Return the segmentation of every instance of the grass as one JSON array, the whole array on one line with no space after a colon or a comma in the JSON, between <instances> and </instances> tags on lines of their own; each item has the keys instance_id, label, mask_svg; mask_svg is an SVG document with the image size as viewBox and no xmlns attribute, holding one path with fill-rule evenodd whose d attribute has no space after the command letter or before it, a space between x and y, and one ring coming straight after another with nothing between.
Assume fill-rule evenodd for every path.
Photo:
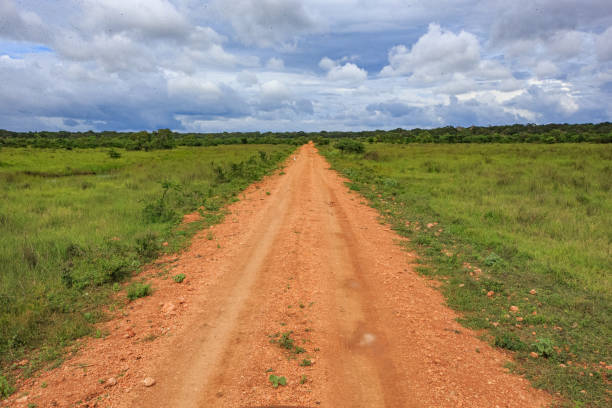
<instances>
[{"instance_id":1,"label":"grass","mask_svg":"<svg viewBox=\"0 0 612 408\"><path fill-rule=\"evenodd\" d=\"M309 359L303 359L299 364L299 366L305 367L310 366L312 365L312 361Z\"/></svg>"},{"instance_id":2,"label":"grass","mask_svg":"<svg viewBox=\"0 0 612 408\"><path fill-rule=\"evenodd\" d=\"M153 292L151 285L140 282L132 282L127 288L127 298L131 301L138 299L143 297L150 296Z\"/></svg>"},{"instance_id":3,"label":"grass","mask_svg":"<svg viewBox=\"0 0 612 408\"><path fill-rule=\"evenodd\" d=\"M484 336L491 344L516 352L514 370L527 376L534 385L564 396L565 406L610 407L609 372L604 366L612 364L612 300L611 260L612 246L612 146L583 144L549 145L405 145L367 144L365 154L344 154L331 147L320 147L333 166L350 179L349 187L364 195L398 233L411 239L406 248L421 254L419 272L440 280L449 306L462 312L462 324L475 329L485 329Z\"/></svg>"},{"instance_id":4,"label":"grass","mask_svg":"<svg viewBox=\"0 0 612 408\"><path fill-rule=\"evenodd\" d=\"M2 398L10 396L14 391L14 389L7 378L1 375L0 376L0 398Z\"/></svg>"},{"instance_id":5,"label":"grass","mask_svg":"<svg viewBox=\"0 0 612 408\"><path fill-rule=\"evenodd\" d=\"M109 303L113 291L121 290L119 283L129 278L134 271L164 252L175 252L184 246L195 231L223 219L223 206L237 199L237 194L251 183L273 170L292 150L290 146L235 145L231 146L182 148L150 152L117 150L111 157L107 149L78 149L70 150L4 148L0 150L0 326L0 372L10 377L9 365L35 349L52 360L73 339L94 333L92 324L103 319L102 306ZM201 220L181 226L182 214L200 210ZM137 290L131 297L145 293Z\"/></svg>"}]
</instances>

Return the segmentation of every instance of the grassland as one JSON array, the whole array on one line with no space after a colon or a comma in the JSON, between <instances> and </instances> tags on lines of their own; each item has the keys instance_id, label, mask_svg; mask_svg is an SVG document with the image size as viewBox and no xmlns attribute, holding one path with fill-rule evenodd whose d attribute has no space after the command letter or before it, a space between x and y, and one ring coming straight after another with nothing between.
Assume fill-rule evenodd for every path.
<instances>
[{"instance_id":1,"label":"grassland","mask_svg":"<svg viewBox=\"0 0 612 408\"><path fill-rule=\"evenodd\" d=\"M423 145L369 144L364 154L348 154L327 146L320 147L334 167L351 179L350 188L360 191L396 231L411 239L408 248L422 254L420 272L440 280L449 305L462 312L462 324L482 330L483 337L495 345L515 352L515 363L509 368L524 374L536 385L562 397L561 405L576 407L606 407L611 405L609 379L612 356L611 246L612 240L612 146L581 144L546 145Z\"/></svg>"},{"instance_id":2,"label":"grassland","mask_svg":"<svg viewBox=\"0 0 612 408\"><path fill-rule=\"evenodd\" d=\"M39 367L40 363L60 357L62 348L74 338L92 333L92 324L103 318L101 305L108 304L110 294L137 269L163 251L177 251L197 228L221 220L223 205L233 200L239 191L275 168L293 150L290 146L237 145L233 146L182 148L150 152L100 149L66 150L7 148L0 150L0 366L6 374L11 363L37 348L36 356L30 355L32 369ZM178 227L183 214L201 208L202 220L187 227ZM7 380L0 375L4 389L10 389Z\"/></svg>"}]
</instances>

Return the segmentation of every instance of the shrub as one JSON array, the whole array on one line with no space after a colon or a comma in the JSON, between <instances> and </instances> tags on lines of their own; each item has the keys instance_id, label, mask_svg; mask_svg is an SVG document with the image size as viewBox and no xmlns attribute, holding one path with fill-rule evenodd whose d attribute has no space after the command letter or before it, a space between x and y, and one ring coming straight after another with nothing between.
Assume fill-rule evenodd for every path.
<instances>
[{"instance_id":1,"label":"shrub","mask_svg":"<svg viewBox=\"0 0 612 408\"><path fill-rule=\"evenodd\" d=\"M151 285L139 282L136 282L129 285L127 289L127 296L130 301L140 298L148 296L152 294L152 290Z\"/></svg>"},{"instance_id":2,"label":"shrub","mask_svg":"<svg viewBox=\"0 0 612 408\"><path fill-rule=\"evenodd\" d=\"M538 338L536 343L532 345L535 349L537 353L541 356L545 357L549 357L553 355L554 350L553 341L547 338Z\"/></svg>"},{"instance_id":3,"label":"shrub","mask_svg":"<svg viewBox=\"0 0 612 408\"><path fill-rule=\"evenodd\" d=\"M113 159L117 159L121 157L121 154L113 149L112 149L108 151L108 156Z\"/></svg>"},{"instance_id":4,"label":"shrub","mask_svg":"<svg viewBox=\"0 0 612 408\"><path fill-rule=\"evenodd\" d=\"M334 144L334 147L338 149L342 152L355 153L363 153L365 150L364 144L356 140L348 139L342 139Z\"/></svg>"}]
</instances>

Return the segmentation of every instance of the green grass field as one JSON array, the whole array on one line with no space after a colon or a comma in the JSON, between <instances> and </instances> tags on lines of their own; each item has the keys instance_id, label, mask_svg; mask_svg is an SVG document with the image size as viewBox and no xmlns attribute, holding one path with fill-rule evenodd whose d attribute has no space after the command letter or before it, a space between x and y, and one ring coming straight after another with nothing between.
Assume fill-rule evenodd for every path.
<instances>
[{"instance_id":1,"label":"green grass field","mask_svg":"<svg viewBox=\"0 0 612 408\"><path fill-rule=\"evenodd\" d=\"M103 318L100 306L108 303L110 293L135 270L161 252L178 250L198 227L220 221L222 206L233 200L238 192L273 169L294 149L288 146L256 145L234 145L230 146L185 148L148 152L127 152L119 149L115 154L106 149L66 150L5 148L0 151L0 366L5 368L34 348L38 349L37 360L52 360L61 355L60 350L74 338L91 333L91 324ZM183 215L202 207L203 220L188 227L177 227Z\"/></svg>"},{"instance_id":2,"label":"green grass field","mask_svg":"<svg viewBox=\"0 0 612 408\"><path fill-rule=\"evenodd\" d=\"M612 218L612 146L583 144L543 145L416 145L370 144L364 154L344 154L332 147L320 147L333 166L351 179L350 187L361 192L399 233L411 239L408 248L422 254L420 272L440 280L449 305L463 313L462 324L477 329L485 329L483 336L496 346L515 351L516 363L510 368L526 375L537 386L561 395L570 407L610 407L609 372L604 365L612 365L612 288L611 284Z\"/></svg>"}]
</instances>

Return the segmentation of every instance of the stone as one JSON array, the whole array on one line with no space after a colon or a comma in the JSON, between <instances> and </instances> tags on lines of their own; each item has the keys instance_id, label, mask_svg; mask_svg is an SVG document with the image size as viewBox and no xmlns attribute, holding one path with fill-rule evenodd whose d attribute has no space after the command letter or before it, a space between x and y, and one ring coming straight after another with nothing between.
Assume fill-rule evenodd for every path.
<instances>
[{"instance_id":1,"label":"stone","mask_svg":"<svg viewBox=\"0 0 612 408\"><path fill-rule=\"evenodd\" d=\"M539 357L539 355L535 352L530 352L530 357L534 358L534 359Z\"/></svg>"},{"instance_id":2,"label":"stone","mask_svg":"<svg viewBox=\"0 0 612 408\"><path fill-rule=\"evenodd\" d=\"M106 381L106 385L110 387L114 386L118 383L117 382L116 378L112 377Z\"/></svg>"},{"instance_id":3,"label":"stone","mask_svg":"<svg viewBox=\"0 0 612 408\"><path fill-rule=\"evenodd\" d=\"M531 289L529 293L532 295L536 295L537 293L536 289Z\"/></svg>"},{"instance_id":4,"label":"stone","mask_svg":"<svg viewBox=\"0 0 612 408\"><path fill-rule=\"evenodd\" d=\"M491 291L487 292L487 297L493 297L495 293L494 291Z\"/></svg>"},{"instance_id":5,"label":"stone","mask_svg":"<svg viewBox=\"0 0 612 408\"><path fill-rule=\"evenodd\" d=\"M170 314L174 313L176 308L175 304L171 302L166 302L162 307L161 311L165 314Z\"/></svg>"},{"instance_id":6,"label":"stone","mask_svg":"<svg viewBox=\"0 0 612 408\"><path fill-rule=\"evenodd\" d=\"M519 307L517 306L512 305L509 310L511 311L509 312L517 312L519 311Z\"/></svg>"},{"instance_id":7,"label":"stone","mask_svg":"<svg viewBox=\"0 0 612 408\"><path fill-rule=\"evenodd\" d=\"M151 378L152 377L148 377L143 380L144 387L150 387L154 385L155 385L156 382L155 379Z\"/></svg>"}]
</instances>

